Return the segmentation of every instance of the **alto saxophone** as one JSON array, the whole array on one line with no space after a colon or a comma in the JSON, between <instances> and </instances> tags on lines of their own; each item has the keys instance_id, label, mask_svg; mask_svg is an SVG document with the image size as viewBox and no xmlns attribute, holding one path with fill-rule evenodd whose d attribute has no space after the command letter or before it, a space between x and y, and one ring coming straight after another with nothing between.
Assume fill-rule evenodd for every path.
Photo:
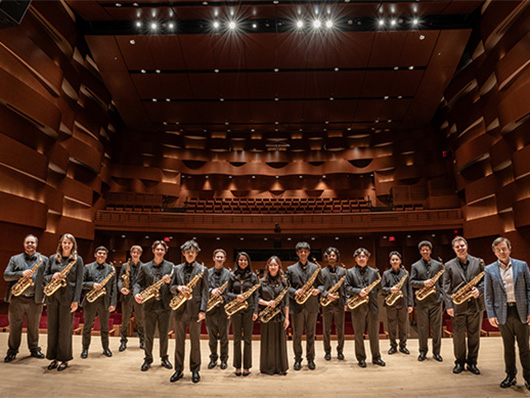
<instances>
[{"instance_id":1,"label":"alto saxophone","mask_svg":"<svg viewBox=\"0 0 530 398\"><path fill-rule=\"evenodd\" d=\"M393 286L392 289L395 288L399 289L398 292L394 293L390 293L385 299L385 303L389 306L393 306L399 299L403 297L403 294L401 289L407 278L409 274L405 270L405 275L400 279L398 283Z\"/></svg>"},{"instance_id":2,"label":"alto saxophone","mask_svg":"<svg viewBox=\"0 0 530 398\"><path fill-rule=\"evenodd\" d=\"M296 295L295 299L298 304L301 305L305 303L311 296L313 291L313 285L321 269L321 266L317 263L315 259L314 260L318 267L311 276L305 284L300 288L301 292L301 293Z\"/></svg>"},{"instance_id":3,"label":"alto saxophone","mask_svg":"<svg viewBox=\"0 0 530 398\"><path fill-rule=\"evenodd\" d=\"M457 290L457 292L451 295L451 299L455 304L459 305L464 303L473 297L472 291L475 287L485 275L485 271L483 270L470 281L466 284ZM482 269L484 269L484 262L481 258L480 263Z\"/></svg>"},{"instance_id":4,"label":"alto saxophone","mask_svg":"<svg viewBox=\"0 0 530 398\"><path fill-rule=\"evenodd\" d=\"M124 274L122 276L122 287L128 290L130 290L130 263L131 259L130 258L127 262L126 266L126 270Z\"/></svg>"},{"instance_id":5,"label":"alto saxophone","mask_svg":"<svg viewBox=\"0 0 530 398\"><path fill-rule=\"evenodd\" d=\"M12 286L11 290L11 294L15 296L19 296L26 290L30 287L34 285L34 282L32 276L29 277L23 276ZM38 268L42 263L42 258L39 254L39 260L31 269L31 270L34 275Z\"/></svg>"},{"instance_id":6,"label":"alto saxophone","mask_svg":"<svg viewBox=\"0 0 530 398\"><path fill-rule=\"evenodd\" d=\"M165 282L162 275L162 278L145 289L139 293L142 299L142 303L144 303L149 300L155 297L158 298L159 296L159 291ZM170 274L169 273L170 279L173 275L173 269Z\"/></svg>"},{"instance_id":7,"label":"alto saxophone","mask_svg":"<svg viewBox=\"0 0 530 398\"><path fill-rule=\"evenodd\" d=\"M190 280L186 286L188 290L188 293L184 293L180 292L171 299L170 306L173 310L176 310L182 306L185 302L189 300L192 296L193 289L203 276L204 272L205 271L201 271L200 273L196 275Z\"/></svg>"},{"instance_id":8,"label":"alto saxophone","mask_svg":"<svg viewBox=\"0 0 530 398\"><path fill-rule=\"evenodd\" d=\"M369 294L377 285L382 280L378 272L378 279L366 287L362 288L367 292L367 296L362 297L358 295L350 297L347 302L348 309L352 310L365 303L369 303Z\"/></svg>"},{"instance_id":9,"label":"alto saxophone","mask_svg":"<svg viewBox=\"0 0 530 398\"><path fill-rule=\"evenodd\" d=\"M335 294L341 286L345 280L346 279L346 275L345 275L334 284L328 291L328 295L331 294ZM321 297L320 300L320 304L324 307L329 305L332 301L326 297Z\"/></svg>"},{"instance_id":10,"label":"alto saxophone","mask_svg":"<svg viewBox=\"0 0 530 398\"><path fill-rule=\"evenodd\" d=\"M285 296L288 292L290 285L287 285L286 288L279 293L274 300L274 306L267 306L259 313L259 318L262 323L268 323L272 319L278 314L280 313L282 309L280 304Z\"/></svg>"},{"instance_id":11,"label":"alto saxophone","mask_svg":"<svg viewBox=\"0 0 530 398\"><path fill-rule=\"evenodd\" d=\"M110 273L100 282L101 288L100 290L97 290L93 287L90 291L86 296L87 301L91 303L98 299L100 297L106 294L106 290L105 286L115 274L115 270L114 267L111 273Z\"/></svg>"},{"instance_id":12,"label":"alto saxophone","mask_svg":"<svg viewBox=\"0 0 530 398\"><path fill-rule=\"evenodd\" d=\"M67 264L67 265L64 269L60 271L59 277L55 279L53 277L50 281L44 288L44 294L49 297L59 290L61 288L67 286L67 280L66 282L67 277L70 272L72 267L76 264L77 260L77 254L75 254L71 262Z\"/></svg>"},{"instance_id":13,"label":"alto saxophone","mask_svg":"<svg viewBox=\"0 0 530 398\"><path fill-rule=\"evenodd\" d=\"M224 302L223 296L222 295L228 284L228 281L227 281L221 285L218 289L221 293L217 296L211 294L209 298L206 312L212 311L211 310Z\"/></svg>"},{"instance_id":14,"label":"alto saxophone","mask_svg":"<svg viewBox=\"0 0 530 398\"><path fill-rule=\"evenodd\" d=\"M442 264L442 269L432 278L433 284L432 286L428 287L424 287L416 291L415 294L417 300L421 301L423 300L436 291L436 283L438 280L443 274L445 270L445 266L442 260L439 257L439 260Z\"/></svg>"},{"instance_id":15,"label":"alto saxophone","mask_svg":"<svg viewBox=\"0 0 530 398\"><path fill-rule=\"evenodd\" d=\"M231 316L238 312L242 310L246 310L248 308L248 304L247 299L261 286L261 282L254 285L248 290L240 294L244 297L244 301L240 302L237 298L231 301L225 305L225 311L228 316Z\"/></svg>"}]
</instances>

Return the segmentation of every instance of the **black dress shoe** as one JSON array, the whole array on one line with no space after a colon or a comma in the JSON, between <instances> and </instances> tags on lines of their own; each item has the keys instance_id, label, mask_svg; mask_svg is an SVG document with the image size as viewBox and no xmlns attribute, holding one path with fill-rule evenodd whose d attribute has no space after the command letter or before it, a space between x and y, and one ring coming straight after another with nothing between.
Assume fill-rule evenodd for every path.
<instances>
[{"instance_id":1,"label":"black dress shoe","mask_svg":"<svg viewBox=\"0 0 530 398\"><path fill-rule=\"evenodd\" d=\"M476 365L477 364L468 364L467 369L467 370L476 375L480 375L481 372L480 371Z\"/></svg>"},{"instance_id":2,"label":"black dress shoe","mask_svg":"<svg viewBox=\"0 0 530 398\"><path fill-rule=\"evenodd\" d=\"M88 349L83 349L81 355L79 356L83 359L86 359L88 356Z\"/></svg>"},{"instance_id":3,"label":"black dress shoe","mask_svg":"<svg viewBox=\"0 0 530 398\"><path fill-rule=\"evenodd\" d=\"M324 358L325 358L326 361L330 361L331 359L331 354L327 353L326 353Z\"/></svg>"},{"instance_id":4,"label":"black dress shoe","mask_svg":"<svg viewBox=\"0 0 530 398\"><path fill-rule=\"evenodd\" d=\"M119 352L122 352L126 350L127 346L126 342L121 342L119 349Z\"/></svg>"},{"instance_id":5,"label":"black dress shoe","mask_svg":"<svg viewBox=\"0 0 530 398\"><path fill-rule=\"evenodd\" d=\"M141 371L146 371L151 367L151 363L148 361L144 361L144 362L141 367Z\"/></svg>"},{"instance_id":6,"label":"black dress shoe","mask_svg":"<svg viewBox=\"0 0 530 398\"><path fill-rule=\"evenodd\" d=\"M228 366L226 361L222 361L220 367L220 369L224 370L227 369Z\"/></svg>"},{"instance_id":7,"label":"black dress shoe","mask_svg":"<svg viewBox=\"0 0 530 398\"><path fill-rule=\"evenodd\" d=\"M343 360L346 358L344 357L343 353L338 353L338 354L337 358L342 361Z\"/></svg>"},{"instance_id":8,"label":"black dress shoe","mask_svg":"<svg viewBox=\"0 0 530 398\"><path fill-rule=\"evenodd\" d=\"M103 350L103 354L107 357L112 357L113 354L112 353L110 350L111 349L106 348Z\"/></svg>"},{"instance_id":9,"label":"black dress shoe","mask_svg":"<svg viewBox=\"0 0 530 398\"><path fill-rule=\"evenodd\" d=\"M183 375L182 371L178 370L177 371L176 370L172 376L171 375L170 382L172 382L173 383L179 380L183 377Z\"/></svg>"},{"instance_id":10,"label":"black dress shoe","mask_svg":"<svg viewBox=\"0 0 530 398\"><path fill-rule=\"evenodd\" d=\"M31 352L30 356L39 359L43 359L46 357L42 353L40 349L32 351Z\"/></svg>"},{"instance_id":11,"label":"black dress shoe","mask_svg":"<svg viewBox=\"0 0 530 398\"><path fill-rule=\"evenodd\" d=\"M295 361L294 365L293 367L295 371L299 371L301 368L301 362L299 361Z\"/></svg>"},{"instance_id":12,"label":"black dress shoe","mask_svg":"<svg viewBox=\"0 0 530 398\"><path fill-rule=\"evenodd\" d=\"M59 371L63 371L68 367L68 363L67 362L63 362L58 366L57 370Z\"/></svg>"},{"instance_id":13,"label":"black dress shoe","mask_svg":"<svg viewBox=\"0 0 530 398\"><path fill-rule=\"evenodd\" d=\"M419 356L418 357L418 361L424 361L426 358L426 353L424 352L420 352Z\"/></svg>"},{"instance_id":14,"label":"black dress shoe","mask_svg":"<svg viewBox=\"0 0 530 398\"><path fill-rule=\"evenodd\" d=\"M192 371L192 382L194 383L198 383L200 380L200 376L198 371L194 371L193 373Z\"/></svg>"},{"instance_id":15,"label":"black dress shoe","mask_svg":"<svg viewBox=\"0 0 530 398\"><path fill-rule=\"evenodd\" d=\"M458 374L462 372L464 370L464 366L462 364L458 363L456 363L452 371L454 374Z\"/></svg>"},{"instance_id":16,"label":"black dress shoe","mask_svg":"<svg viewBox=\"0 0 530 398\"><path fill-rule=\"evenodd\" d=\"M440 354L434 354L433 357L436 361L441 362L443 361L443 359Z\"/></svg>"},{"instance_id":17,"label":"black dress shoe","mask_svg":"<svg viewBox=\"0 0 530 398\"><path fill-rule=\"evenodd\" d=\"M235 371L235 375L239 377L240 376L242 375L241 371Z\"/></svg>"},{"instance_id":18,"label":"black dress shoe","mask_svg":"<svg viewBox=\"0 0 530 398\"><path fill-rule=\"evenodd\" d=\"M401 347L400 346L399 351L407 355L411 354L410 353L410 351L405 347Z\"/></svg>"},{"instance_id":19,"label":"black dress shoe","mask_svg":"<svg viewBox=\"0 0 530 398\"><path fill-rule=\"evenodd\" d=\"M10 353L8 353L4 359L4 363L5 362L7 363L12 361L16 358L16 354Z\"/></svg>"},{"instance_id":20,"label":"black dress shoe","mask_svg":"<svg viewBox=\"0 0 530 398\"><path fill-rule=\"evenodd\" d=\"M366 362L365 360L359 360L358 362L358 366L362 368L366 368L367 367Z\"/></svg>"},{"instance_id":21,"label":"black dress shoe","mask_svg":"<svg viewBox=\"0 0 530 398\"><path fill-rule=\"evenodd\" d=\"M171 369L173 368L172 365L167 358L162 358L161 363L162 366L167 369Z\"/></svg>"},{"instance_id":22,"label":"black dress shoe","mask_svg":"<svg viewBox=\"0 0 530 398\"><path fill-rule=\"evenodd\" d=\"M218 361L211 360L208 365L208 369L212 369L216 366L217 362Z\"/></svg>"},{"instance_id":23,"label":"black dress shoe","mask_svg":"<svg viewBox=\"0 0 530 398\"><path fill-rule=\"evenodd\" d=\"M393 354L397 353L397 351L396 347L392 347L388 350L388 354L390 355L394 355Z\"/></svg>"},{"instance_id":24,"label":"black dress shoe","mask_svg":"<svg viewBox=\"0 0 530 398\"><path fill-rule=\"evenodd\" d=\"M47 369L49 370L53 370L53 369L57 368L58 364L59 363L55 360L54 360L48 365Z\"/></svg>"},{"instance_id":25,"label":"black dress shoe","mask_svg":"<svg viewBox=\"0 0 530 398\"><path fill-rule=\"evenodd\" d=\"M375 359L371 362L375 365L381 366L382 367L386 366L386 363L380 358L376 358L378 359Z\"/></svg>"},{"instance_id":26,"label":"black dress shoe","mask_svg":"<svg viewBox=\"0 0 530 398\"><path fill-rule=\"evenodd\" d=\"M309 360L311 361L308 361L308 368L311 370L315 370L316 368L316 366L313 360Z\"/></svg>"},{"instance_id":27,"label":"black dress shoe","mask_svg":"<svg viewBox=\"0 0 530 398\"><path fill-rule=\"evenodd\" d=\"M243 371L242 375L243 377L247 377L252 373L249 371Z\"/></svg>"},{"instance_id":28,"label":"black dress shoe","mask_svg":"<svg viewBox=\"0 0 530 398\"><path fill-rule=\"evenodd\" d=\"M500 387L503 388L508 388L516 384L516 377L514 376L509 375L500 383Z\"/></svg>"}]
</instances>

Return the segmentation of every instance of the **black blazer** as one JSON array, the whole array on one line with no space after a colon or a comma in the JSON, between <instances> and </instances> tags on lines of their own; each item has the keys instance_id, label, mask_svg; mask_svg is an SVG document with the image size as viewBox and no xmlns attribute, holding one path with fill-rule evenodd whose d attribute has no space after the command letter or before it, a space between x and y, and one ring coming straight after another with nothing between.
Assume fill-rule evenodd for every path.
<instances>
[{"instance_id":1,"label":"black blazer","mask_svg":"<svg viewBox=\"0 0 530 398\"><path fill-rule=\"evenodd\" d=\"M84 263L82 258L78 254L77 260L71 269L66 279L67 285L61 288L50 297L47 297L48 302L52 303L54 302L58 302L62 304L70 304L73 302L80 303L83 280ZM70 262L72 258L62 258L62 262L58 262L55 254L49 257L49 261L44 273L44 279L45 283L48 283L56 272L61 272Z\"/></svg>"},{"instance_id":2,"label":"black blazer","mask_svg":"<svg viewBox=\"0 0 530 398\"><path fill-rule=\"evenodd\" d=\"M248 290L252 287L259 282L258 278L255 273L249 271L241 273L237 271L231 272L230 278L227 286L226 293L227 303L237 298L238 295ZM249 309L253 309L253 313L258 314L258 291L255 291L247 301L249 305Z\"/></svg>"},{"instance_id":3,"label":"black blazer","mask_svg":"<svg viewBox=\"0 0 530 398\"><path fill-rule=\"evenodd\" d=\"M276 278L273 282L272 280L268 281L263 277L261 280L262 285L258 290L258 298L267 301L274 300L287 286L287 281L281 281L280 278ZM281 308L281 311L270 322L283 322L285 319L285 307L289 307L289 294L286 294L279 305L274 308ZM262 306L262 310L266 307Z\"/></svg>"},{"instance_id":4,"label":"black blazer","mask_svg":"<svg viewBox=\"0 0 530 398\"><path fill-rule=\"evenodd\" d=\"M442 268L442 263L431 258L429 270L428 271L423 258L412 264L410 276L411 285L413 289L420 289L424 287L424 282L429 279L433 278ZM438 304L445 299L445 293L442 286L443 274L435 284L436 292L423 300L416 300L416 305L420 307L429 305Z\"/></svg>"},{"instance_id":5,"label":"black blazer","mask_svg":"<svg viewBox=\"0 0 530 398\"><path fill-rule=\"evenodd\" d=\"M468 282L481 272L483 271L482 267L480 263L481 259L468 255L468 259L469 263L467 267L465 275L458 258L456 257L446 263L445 270L443 277L443 288L445 292L446 308L455 310L455 314L472 313L484 311L485 307L484 300L484 277L476 286L480 293L480 295L477 299L473 298L460 305L455 305L451 298L451 295L456 292Z\"/></svg>"},{"instance_id":6,"label":"black blazer","mask_svg":"<svg viewBox=\"0 0 530 398\"><path fill-rule=\"evenodd\" d=\"M193 269L190 278L190 280L197 275L203 272L201 279L193 288L192 297L176 310L176 315L179 316L186 312L191 317L197 317L199 312L206 312L209 295L208 284L208 269L203 265L195 261L193 265ZM176 266L173 277L172 278L170 292L175 295L178 294L178 287L185 285L189 282L185 281L184 269L187 263L183 263Z\"/></svg>"},{"instance_id":7,"label":"black blazer","mask_svg":"<svg viewBox=\"0 0 530 398\"><path fill-rule=\"evenodd\" d=\"M318 288L321 292L322 297L327 297L328 293L328 290L332 288L346 273L345 268L337 265L335 268L335 272L332 272L330 266L325 267L320 271L318 280L319 284ZM345 301L345 280L337 292L339 294L339 298L331 303L330 305L334 305L335 303L341 307L344 307Z\"/></svg>"},{"instance_id":8,"label":"black blazer","mask_svg":"<svg viewBox=\"0 0 530 398\"><path fill-rule=\"evenodd\" d=\"M295 299L295 292L304 285L318 268L317 264L308 261L306 265L307 266L306 270L303 269L301 264L298 262L288 267L286 274L288 280L291 286L289 290L290 300L290 312L293 314L298 314L305 308L308 312L313 314L319 312L319 297L311 295L303 305L298 304ZM319 287L319 281L317 276L313 285L314 289Z\"/></svg>"},{"instance_id":9,"label":"black blazer","mask_svg":"<svg viewBox=\"0 0 530 398\"><path fill-rule=\"evenodd\" d=\"M355 266L347 271L347 276L345 282L345 291L347 296L350 297L359 296L361 290L377 280L378 278L378 272L376 269L372 268L367 265L365 268L366 269L367 283L364 282L361 274L359 266ZM369 298L368 306L370 311L377 314L379 310L378 301L378 291L380 284L378 284L375 288L371 290L368 296Z\"/></svg>"},{"instance_id":10,"label":"black blazer","mask_svg":"<svg viewBox=\"0 0 530 398\"><path fill-rule=\"evenodd\" d=\"M102 273L98 272L97 268L98 266L97 262L92 262L94 263L87 264L84 269L83 282L83 289L88 293L93 287L94 283L99 283L108 275L115 270L114 267L106 263L103 264L104 269ZM116 307L117 301L116 274L114 274L104 287L107 293L95 301L103 300L106 309L110 306ZM82 304L83 308L87 305L94 304L88 302L85 294ZM98 277L98 275L102 275L102 277Z\"/></svg>"},{"instance_id":11,"label":"black blazer","mask_svg":"<svg viewBox=\"0 0 530 398\"><path fill-rule=\"evenodd\" d=\"M137 279L134 285L133 293L136 295L159 280L165 275L170 275L175 266L172 262L165 260L157 267L154 262L154 259L152 261L142 264L139 270ZM159 291L161 302L165 310L171 310L169 304L172 298L171 292L168 284L163 283ZM142 304L145 311L151 311L156 303L156 299L153 298Z\"/></svg>"},{"instance_id":12,"label":"black blazer","mask_svg":"<svg viewBox=\"0 0 530 398\"><path fill-rule=\"evenodd\" d=\"M25 253L19 254L11 257L7 267L4 272L4 280L10 283L6 294L5 301L9 303L11 299L11 287L21 278L24 271L32 268L39 260L39 256L41 256L42 262L32 277L34 284L34 299L36 304L42 303L43 299L44 273L48 263L48 258L37 252L34 254L35 260L31 262L29 267L26 263ZM32 288L30 287L25 292Z\"/></svg>"},{"instance_id":13,"label":"black blazer","mask_svg":"<svg viewBox=\"0 0 530 398\"><path fill-rule=\"evenodd\" d=\"M143 264L140 260L135 266L131 260L130 265L130 282L129 289L130 293L126 295L121 294L121 303L128 303L132 300L134 300L133 295L134 284L135 284L138 276L139 270ZM125 275L127 267L127 263L122 265L119 275L117 279L117 290L120 291L123 287L123 281L122 277Z\"/></svg>"},{"instance_id":14,"label":"black blazer","mask_svg":"<svg viewBox=\"0 0 530 398\"><path fill-rule=\"evenodd\" d=\"M381 285L383 294L387 296L391 294L391 288L397 284L407 272L407 271L401 267L397 275L392 272L392 267L383 273ZM401 292L403 293L403 298L397 301L393 306L400 309L403 304L407 307L412 307L414 306L412 290L410 280L410 273L401 288ZM386 306L386 302L384 305Z\"/></svg>"}]
</instances>

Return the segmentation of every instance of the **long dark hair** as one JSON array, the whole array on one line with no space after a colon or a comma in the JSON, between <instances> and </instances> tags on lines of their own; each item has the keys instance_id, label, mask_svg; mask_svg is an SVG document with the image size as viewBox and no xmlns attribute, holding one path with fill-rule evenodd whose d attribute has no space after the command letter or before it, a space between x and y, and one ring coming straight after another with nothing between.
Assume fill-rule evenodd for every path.
<instances>
[{"instance_id":1,"label":"long dark hair","mask_svg":"<svg viewBox=\"0 0 530 398\"><path fill-rule=\"evenodd\" d=\"M242 251L242 252L237 253L235 261L235 269L234 273L237 275L245 275L248 271L248 273L252 272L251 269L251 262L250 257L247 253ZM244 257L247 259L248 265L245 269L241 269L239 266L239 261L240 257Z\"/></svg>"},{"instance_id":2,"label":"long dark hair","mask_svg":"<svg viewBox=\"0 0 530 398\"><path fill-rule=\"evenodd\" d=\"M270 274L269 268L270 264L274 261L278 264L279 268L278 273L275 279L277 279L283 283L281 284L286 284L286 279L284 275L284 273L282 269L282 265L281 261L278 256L273 255L269 258L266 264L265 270L264 273L264 279L266 282L270 282L273 280L271 275Z\"/></svg>"}]
</instances>

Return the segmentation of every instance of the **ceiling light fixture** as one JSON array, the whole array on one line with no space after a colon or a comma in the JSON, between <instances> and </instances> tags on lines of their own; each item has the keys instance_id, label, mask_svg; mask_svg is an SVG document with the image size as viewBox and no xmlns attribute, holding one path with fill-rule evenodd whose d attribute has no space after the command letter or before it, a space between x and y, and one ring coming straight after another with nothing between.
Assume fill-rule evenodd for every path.
<instances>
[{"instance_id":1,"label":"ceiling light fixture","mask_svg":"<svg viewBox=\"0 0 530 398\"><path fill-rule=\"evenodd\" d=\"M136 27L140 28L142 25L143 24L139 21L136 22Z\"/></svg>"},{"instance_id":2,"label":"ceiling light fixture","mask_svg":"<svg viewBox=\"0 0 530 398\"><path fill-rule=\"evenodd\" d=\"M298 28L302 28L304 25L303 21L299 20L296 22L297 29Z\"/></svg>"},{"instance_id":3,"label":"ceiling light fixture","mask_svg":"<svg viewBox=\"0 0 530 398\"><path fill-rule=\"evenodd\" d=\"M230 21L228 25L229 29L234 30L236 27L236 23L234 21Z\"/></svg>"},{"instance_id":4,"label":"ceiling light fixture","mask_svg":"<svg viewBox=\"0 0 530 398\"><path fill-rule=\"evenodd\" d=\"M157 30L158 28L158 24L153 22L150 26L152 30Z\"/></svg>"},{"instance_id":5,"label":"ceiling light fixture","mask_svg":"<svg viewBox=\"0 0 530 398\"><path fill-rule=\"evenodd\" d=\"M213 23L213 27L214 29L218 29L220 25L218 21L214 21Z\"/></svg>"},{"instance_id":6,"label":"ceiling light fixture","mask_svg":"<svg viewBox=\"0 0 530 398\"><path fill-rule=\"evenodd\" d=\"M384 19L381 19L378 21L379 25L380 26L384 26L385 22L384 23Z\"/></svg>"},{"instance_id":7,"label":"ceiling light fixture","mask_svg":"<svg viewBox=\"0 0 530 398\"><path fill-rule=\"evenodd\" d=\"M318 19L317 19L313 21L313 27L316 29L320 28L322 24L320 20Z\"/></svg>"},{"instance_id":8,"label":"ceiling light fixture","mask_svg":"<svg viewBox=\"0 0 530 398\"><path fill-rule=\"evenodd\" d=\"M327 20L326 23L326 27L328 28L332 28L333 26L333 22L331 20Z\"/></svg>"}]
</instances>

